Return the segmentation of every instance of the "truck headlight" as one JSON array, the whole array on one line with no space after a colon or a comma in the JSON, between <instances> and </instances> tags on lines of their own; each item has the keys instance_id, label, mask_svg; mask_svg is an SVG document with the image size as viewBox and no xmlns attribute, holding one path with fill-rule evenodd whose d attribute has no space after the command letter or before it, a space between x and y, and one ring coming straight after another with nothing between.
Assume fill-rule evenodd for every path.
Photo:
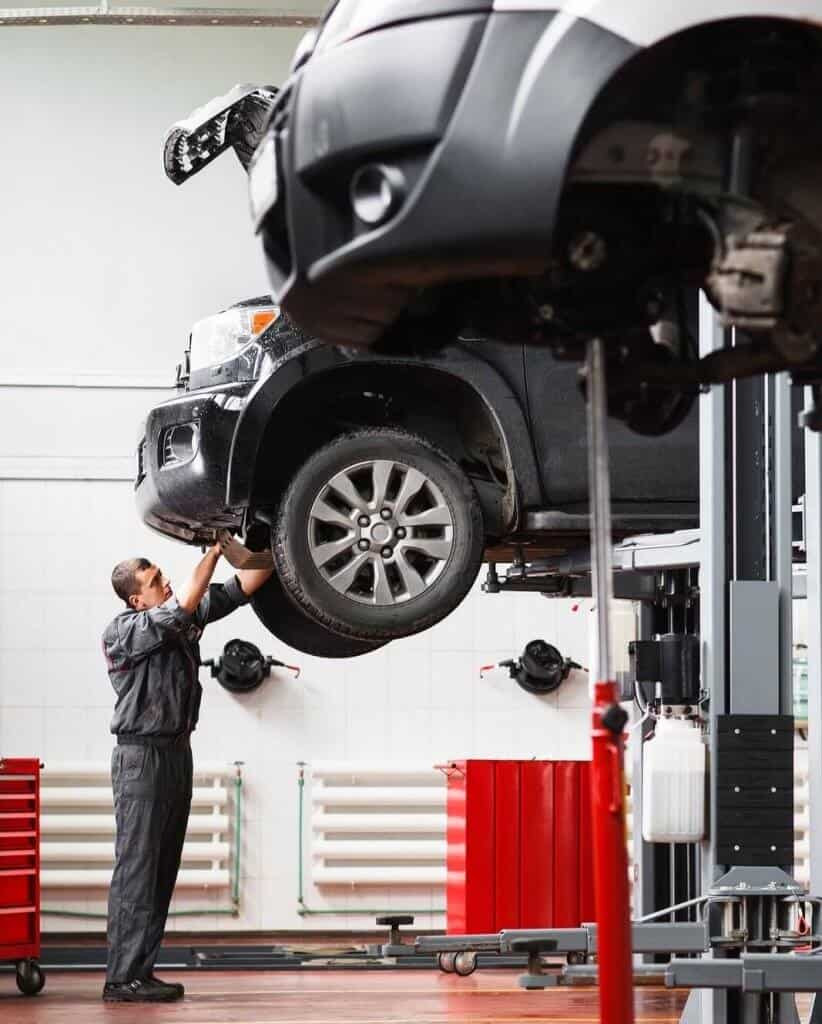
<instances>
[{"instance_id":1,"label":"truck headlight","mask_svg":"<svg viewBox=\"0 0 822 1024\"><path fill-rule=\"evenodd\" d=\"M222 363L235 357L248 344L279 317L279 306L249 306L232 308L197 322L192 329L190 351L190 373Z\"/></svg>"}]
</instances>

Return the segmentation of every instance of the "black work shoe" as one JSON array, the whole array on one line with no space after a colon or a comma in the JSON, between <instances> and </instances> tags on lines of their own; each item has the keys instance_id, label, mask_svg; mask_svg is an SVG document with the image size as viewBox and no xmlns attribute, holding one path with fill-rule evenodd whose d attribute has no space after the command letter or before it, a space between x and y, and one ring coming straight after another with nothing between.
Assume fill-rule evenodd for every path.
<instances>
[{"instance_id":1,"label":"black work shoe","mask_svg":"<svg viewBox=\"0 0 822 1024\"><path fill-rule=\"evenodd\" d=\"M124 983L105 983L103 990L102 997L104 1001L137 1003L144 1002L169 1002L181 998L171 986L158 985L150 981L139 979Z\"/></svg>"},{"instance_id":2,"label":"black work shoe","mask_svg":"<svg viewBox=\"0 0 822 1024\"><path fill-rule=\"evenodd\" d=\"M167 982L160 979L155 975L151 973L146 980L151 983L165 988L169 988L175 991L177 998L183 998L185 991L183 984L179 983Z\"/></svg>"}]
</instances>

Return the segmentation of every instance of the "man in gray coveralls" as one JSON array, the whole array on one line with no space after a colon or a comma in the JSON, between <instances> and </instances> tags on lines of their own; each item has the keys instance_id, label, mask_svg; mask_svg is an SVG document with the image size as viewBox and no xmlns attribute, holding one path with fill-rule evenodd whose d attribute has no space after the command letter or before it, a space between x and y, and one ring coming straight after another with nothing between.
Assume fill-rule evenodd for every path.
<instances>
[{"instance_id":1,"label":"man in gray coveralls","mask_svg":"<svg viewBox=\"0 0 822 1024\"><path fill-rule=\"evenodd\" d=\"M179 867L191 803L193 770L189 738L197 723L202 690L198 679L199 643L204 627L247 603L252 594L268 580L272 570L241 570L225 584L209 584L222 551L219 544L210 548L175 595L160 569L145 559L131 559L118 564L111 575L114 590L127 606L104 630L103 644L109 675L117 697L111 730L118 738L112 756L112 778L117 836L108 911L108 963L103 999L122 1002L160 1002L182 998L183 985L160 982L153 972Z\"/></svg>"}]
</instances>

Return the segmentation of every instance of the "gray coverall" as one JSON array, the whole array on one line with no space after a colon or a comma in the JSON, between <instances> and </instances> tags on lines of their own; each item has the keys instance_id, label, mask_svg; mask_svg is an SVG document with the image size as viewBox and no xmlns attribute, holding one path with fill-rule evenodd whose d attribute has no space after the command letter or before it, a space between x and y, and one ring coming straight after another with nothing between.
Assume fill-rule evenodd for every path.
<instances>
[{"instance_id":1,"label":"gray coverall","mask_svg":"<svg viewBox=\"0 0 822 1024\"><path fill-rule=\"evenodd\" d=\"M103 635L103 648L112 684L117 696L111 730L118 738L112 754L112 780L116 826L115 865L109 894L107 983L125 983L152 975L182 854L192 795L192 760L189 738L197 723L202 692L198 674L200 660L199 640L206 625L223 617L248 601L235 577L225 584L212 584L193 615L181 608L175 598L146 611L125 610L110 623Z\"/></svg>"}]
</instances>

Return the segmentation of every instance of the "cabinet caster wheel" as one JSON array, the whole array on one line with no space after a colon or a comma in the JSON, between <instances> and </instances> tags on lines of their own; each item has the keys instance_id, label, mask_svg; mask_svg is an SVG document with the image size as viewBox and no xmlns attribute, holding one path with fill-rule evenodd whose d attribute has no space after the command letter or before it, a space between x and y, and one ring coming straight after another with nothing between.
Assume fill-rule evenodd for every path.
<instances>
[{"instance_id":1,"label":"cabinet caster wheel","mask_svg":"<svg viewBox=\"0 0 822 1024\"><path fill-rule=\"evenodd\" d=\"M18 961L16 972L16 980L17 986L21 993L28 996L32 996L38 994L43 988L45 984L45 974L36 962L29 960Z\"/></svg>"},{"instance_id":2,"label":"cabinet caster wheel","mask_svg":"<svg viewBox=\"0 0 822 1024\"><path fill-rule=\"evenodd\" d=\"M461 977L467 977L475 971L477 966L477 954L473 952L466 952L457 953L454 960L454 972Z\"/></svg>"},{"instance_id":3,"label":"cabinet caster wheel","mask_svg":"<svg viewBox=\"0 0 822 1024\"><path fill-rule=\"evenodd\" d=\"M442 952L437 955L437 965L440 971L447 974L455 973L455 959L457 954L448 952L442 953Z\"/></svg>"}]
</instances>

